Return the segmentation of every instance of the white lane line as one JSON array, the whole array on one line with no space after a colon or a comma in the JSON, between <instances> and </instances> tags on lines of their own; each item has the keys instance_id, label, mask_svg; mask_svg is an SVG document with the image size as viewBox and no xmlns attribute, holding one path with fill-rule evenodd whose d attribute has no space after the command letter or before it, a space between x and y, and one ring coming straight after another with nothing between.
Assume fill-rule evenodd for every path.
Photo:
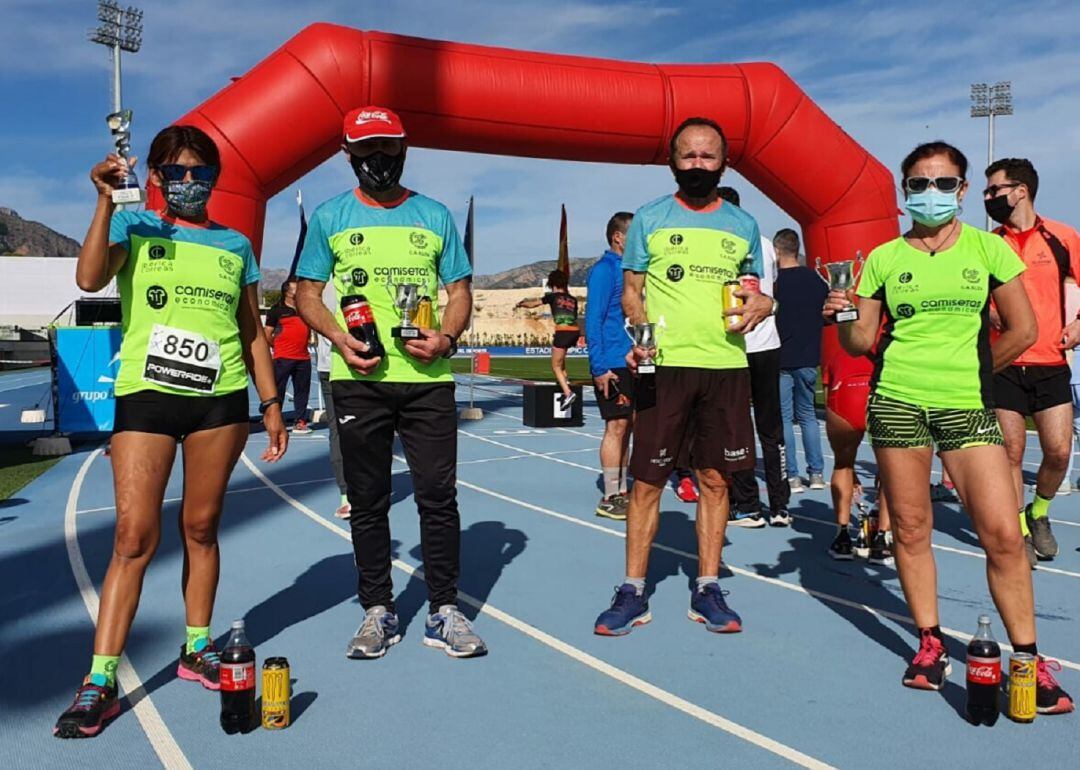
<instances>
[{"instance_id":1,"label":"white lane line","mask_svg":"<svg viewBox=\"0 0 1080 770\"><path fill-rule=\"evenodd\" d=\"M755 572L734 566L725 562L722 566L735 574L833 603L863 611L880 618L887 618L914 627L914 623L909 617L813 589L809 589L779 579L760 575ZM459 479L458 485L508 503L586 528L595 530L622 539L626 538L626 533L524 501ZM698 555L654 541L651 548L696 561ZM943 632L965 643L971 641L972 635L951 628L941 627ZM1063 658L1054 658L1064 667L1080 671L1080 664ZM1010 644L999 642L1002 649L1012 650Z\"/></svg>"},{"instance_id":2,"label":"white lane line","mask_svg":"<svg viewBox=\"0 0 1080 770\"><path fill-rule=\"evenodd\" d=\"M117 680L130 701L138 698L133 710L159 759L165 767L170 769L191 770L191 765L166 726L127 655L123 653L117 671ZM64 537L70 564L81 596L92 621L96 628L99 611L99 598L88 573L77 539L76 516L78 498L85 478L92 462L103 451L99 448L90 454L79 469L68 497L64 521Z\"/></svg>"},{"instance_id":3,"label":"white lane line","mask_svg":"<svg viewBox=\"0 0 1080 770\"><path fill-rule=\"evenodd\" d=\"M591 655L481 600L459 591L458 598L483 613L552 649L657 701L801 766L818 770L830 770L832 766L686 700ZM241 459L249 470L284 501L316 523L351 543L351 537L349 532L325 519L291 496L272 481L243 453ZM424 571L400 560L393 560L392 565L409 575L422 579Z\"/></svg>"},{"instance_id":4,"label":"white lane line","mask_svg":"<svg viewBox=\"0 0 1080 770\"><path fill-rule=\"evenodd\" d=\"M532 451L517 447L463 430L459 428L458 433L474 439L507 449L511 450L516 453L540 458L577 468L593 472L599 473L600 471L589 466L550 456L546 454Z\"/></svg>"}]
</instances>

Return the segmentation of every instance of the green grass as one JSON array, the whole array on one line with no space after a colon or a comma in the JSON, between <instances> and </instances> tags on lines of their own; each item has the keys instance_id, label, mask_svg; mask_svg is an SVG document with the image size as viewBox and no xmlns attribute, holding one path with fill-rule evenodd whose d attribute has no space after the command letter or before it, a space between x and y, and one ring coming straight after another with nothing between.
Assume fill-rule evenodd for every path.
<instances>
[{"instance_id":1,"label":"green grass","mask_svg":"<svg viewBox=\"0 0 1080 770\"><path fill-rule=\"evenodd\" d=\"M550 364L550 357L506 358L492 358L490 374L494 376L534 381L555 381ZM567 372L572 381L591 382L587 358L575 357L566 359ZM457 373L467 373L471 370L469 357L458 357L451 360L453 371Z\"/></svg>"},{"instance_id":2,"label":"green grass","mask_svg":"<svg viewBox=\"0 0 1080 770\"><path fill-rule=\"evenodd\" d=\"M0 500L6 500L33 480L45 472L59 461L60 457L38 457L33 455L30 448L22 445L0 446Z\"/></svg>"}]
</instances>

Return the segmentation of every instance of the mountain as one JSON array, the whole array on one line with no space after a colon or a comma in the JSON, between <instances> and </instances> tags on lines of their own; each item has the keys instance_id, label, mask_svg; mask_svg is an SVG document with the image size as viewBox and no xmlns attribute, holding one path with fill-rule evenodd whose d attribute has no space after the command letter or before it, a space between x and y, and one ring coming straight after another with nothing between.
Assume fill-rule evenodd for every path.
<instances>
[{"instance_id":1,"label":"mountain","mask_svg":"<svg viewBox=\"0 0 1080 770\"><path fill-rule=\"evenodd\" d=\"M77 257L80 245L77 241L61 234L40 223L23 219L12 209L0 207L0 255L59 257Z\"/></svg>"},{"instance_id":2,"label":"mountain","mask_svg":"<svg viewBox=\"0 0 1080 770\"><path fill-rule=\"evenodd\" d=\"M546 281L548 274L557 267L555 259L536 262L491 275L479 275L474 277L474 289L505 289L538 288ZM597 258L579 258L570 260L571 274L569 282L571 286L585 286L588 269L596 262Z\"/></svg>"}]
</instances>

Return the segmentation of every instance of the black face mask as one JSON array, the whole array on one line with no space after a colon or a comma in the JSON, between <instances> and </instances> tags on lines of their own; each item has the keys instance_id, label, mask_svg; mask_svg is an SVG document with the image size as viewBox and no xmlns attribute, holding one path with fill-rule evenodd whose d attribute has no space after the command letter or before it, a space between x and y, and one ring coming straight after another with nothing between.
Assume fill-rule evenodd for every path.
<instances>
[{"instance_id":1,"label":"black face mask","mask_svg":"<svg viewBox=\"0 0 1080 770\"><path fill-rule=\"evenodd\" d=\"M362 189L373 192L384 192L393 188L399 181L402 175L405 161L405 151L403 147L401 152L396 155L390 155L380 152L376 152L362 158L350 153L350 163Z\"/></svg>"},{"instance_id":2,"label":"black face mask","mask_svg":"<svg viewBox=\"0 0 1080 770\"><path fill-rule=\"evenodd\" d=\"M712 171L700 168L694 168L682 170L675 168L673 172L677 183L684 196L692 198L703 198L708 196L710 192L716 189L720 180L723 168Z\"/></svg>"},{"instance_id":3,"label":"black face mask","mask_svg":"<svg viewBox=\"0 0 1080 770\"><path fill-rule=\"evenodd\" d=\"M1005 224L1016 207L1008 202L1008 194L984 200L985 209L988 216L992 219L1000 224Z\"/></svg>"}]
</instances>

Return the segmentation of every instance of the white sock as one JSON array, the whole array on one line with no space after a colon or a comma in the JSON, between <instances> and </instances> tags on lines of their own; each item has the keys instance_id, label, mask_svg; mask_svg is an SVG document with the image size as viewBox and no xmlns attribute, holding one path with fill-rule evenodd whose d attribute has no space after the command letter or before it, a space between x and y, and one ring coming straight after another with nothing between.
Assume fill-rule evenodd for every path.
<instances>
[{"instance_id":1,"label":"white sock","mask_svg":"<svg viewBox=\"0 0 1080 770\"><path fill-rule=\"evenodd\" d=\"M718 584L718 576L714 575L715 576L703 576L696 578L696 590L699 591L703 590L706 585L713 584Z\"/></svg>"},{"instance_id":2,"label":"white sock","mask_svg":"<svg viewBox=\"0 0 1080 770\"><path fill-rule=\"evenodd\" d=\"M624 584L628 584L634 586L636 590L636 594L639 596L643 595L645 588L645 578L637 578L625 577L623 583Z\"/></svg>"},{"instance_id":3,"label":"white sock","mask_svg":"<svg viewBox=\"0 0 1080 770\"><path fill-rule=\"evenodd\" d=\"M602 467L604 490L604 495L606 499L618 494L619 486L620 469L617 467L613 468L609 467Z\"/></svg>"}]
</instances>

